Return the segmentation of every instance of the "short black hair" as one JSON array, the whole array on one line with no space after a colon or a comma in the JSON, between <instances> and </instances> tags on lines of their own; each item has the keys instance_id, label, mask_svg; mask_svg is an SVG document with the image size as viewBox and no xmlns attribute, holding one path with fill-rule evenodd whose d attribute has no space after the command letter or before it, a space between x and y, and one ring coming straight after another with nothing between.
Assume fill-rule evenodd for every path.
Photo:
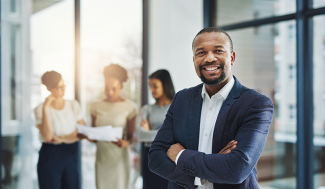
<instances>
[{"instance_id":1,"label":"short black hair","mask_svg":"<svg viewBox=\"0 0 325 189\"><path fill-rule=\"evenodd\" d=\"M149 76L149 79L157 79L161 81L163 86L164 93L166 94L167 98L171 99L169 100L173 100L173 99L175 95L175 91L173 83L170 75L168 71L164 69L161 69L156 71Z\"/></svg>"},{"instance_id":2,"label":"short black hair","mask_svg":"<svg viewBox=\"0 0 325 189\"><path fill-rule=\"evenodd\" d=\"M228 38L230 43L230 49L232 53L233 51L233 43L231 38L228 33L223 30L219 28L213 27L208 27L206 28L205 28L198 32L196 36L194 38L192 42L192 47L193 49L194 42L198 35L205 33L209 33L213 32L217 33L221 33L225 34Z\"/></svg>"},{"instance_id":3,"label":"short black hair","mask_svg":"<svg viewBox=\"0 0 325 189\"><path fill-rule=\"evenodd\" d=\"M55 71L48 71L44 73L41 78L42 84L44 84L48 89L52 89L56 87L57 87L57 86L59 82L62 78L61 74Z\"/></svg>"},{"instance_id":4,"label":"short black hair","mask_svg":"<svg viewBox=\"0 0 325 189\"><path fill-rule=\"evenodd\" d=\"M128 77L126 69L121 66L117 64L111 64L107 66L104 69L103 74L105 78L107 78L111 77L116 78L122 83L126 82L128 78Z\"/></svg>"}]
</instances>

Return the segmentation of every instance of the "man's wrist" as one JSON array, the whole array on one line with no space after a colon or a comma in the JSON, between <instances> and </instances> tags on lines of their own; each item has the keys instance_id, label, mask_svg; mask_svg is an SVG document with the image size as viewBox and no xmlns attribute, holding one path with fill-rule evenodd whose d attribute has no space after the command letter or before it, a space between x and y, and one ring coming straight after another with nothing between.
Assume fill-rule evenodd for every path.
<instances>
[{"instance_id":1,"label":"man's wrist","mask_svg":"<svg viewBox=\"0 0 325 189\"><path fill-rule=\"evenodd\" d=\"M185 149L181 150L177 155L175 161L175 163L177 166L177 162L180 156Z\"/></svg>"}]
</instances>

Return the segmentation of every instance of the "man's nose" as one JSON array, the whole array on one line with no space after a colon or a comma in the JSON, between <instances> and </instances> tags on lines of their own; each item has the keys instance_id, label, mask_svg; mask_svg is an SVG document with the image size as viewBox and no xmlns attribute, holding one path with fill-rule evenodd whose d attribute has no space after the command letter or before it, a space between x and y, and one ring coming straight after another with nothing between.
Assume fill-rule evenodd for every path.
<instances>
[{"instance_id":1,"label":"man's nose","mask_svg":"<svg viewBox=\"0 0 325 189\"><path fill-rule=\"evenodd\" d=\"M210 51L207 53L206 61L208 62L212 62L217 60L217 59L214 53Z\"/></svg>"}]
</instances>

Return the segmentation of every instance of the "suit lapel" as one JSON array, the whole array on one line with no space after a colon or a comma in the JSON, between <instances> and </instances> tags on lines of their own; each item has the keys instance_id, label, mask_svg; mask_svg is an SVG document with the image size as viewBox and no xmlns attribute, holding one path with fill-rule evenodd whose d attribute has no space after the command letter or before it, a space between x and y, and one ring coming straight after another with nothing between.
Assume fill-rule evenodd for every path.
<instances>
[{"instance_id":1,"label":"suit lapel","mask_svg":"<svg viewBox=\"0 0 325 189\"><path fill-rule=\"evenodd\" d=\"M199 85L198 89L193 95L191 99L189 119L189 130L188 134L189 138L189 144L190 144L189 148L193 150L198 150L199 137L200 129L200 122L201 116L202 104L203 100L201 95L202 85Z\"/></svg>"},{"instance_id":2,"label":"suit lapel","mask_svg":"<svg viewBox=\"0 0 325 189\"><path fill-rule=\"evenodd\" d=\"M226 121L229 111L236 100L232 98L227 98L225 102L223 104L221 108L214 128L213 141L212 153L219 153L219 152L222 148L222 137L224 129L226 125Z\"/></svg>"},{"instance_id":3,"label":"suit lapel","mask_svg":"<svg viewBox=\"0 0 325 189\"><path fill-rule=\"evenodd\" d=\"M213 136L212 154L213 153L219 153L219 152L222 148L222 138L224 129L227 125L226 121L230 110L232 106L236 101L236 100L240 95L240 91L241 93L242 86L235 76L234 75L235 82L233 87L225 101L224 101L222 106L219 112L215 126Z\"/></svg>"}]
</instances>

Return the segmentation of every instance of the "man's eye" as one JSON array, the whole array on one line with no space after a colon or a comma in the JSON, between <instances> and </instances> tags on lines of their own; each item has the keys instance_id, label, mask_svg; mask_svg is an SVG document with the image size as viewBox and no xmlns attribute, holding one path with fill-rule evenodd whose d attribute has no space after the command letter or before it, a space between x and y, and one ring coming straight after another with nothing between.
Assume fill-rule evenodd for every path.
<instances>
[{"instance_id":1,"label":"man's eye","mask_svg":"<svg viewBox=\"0 0 325 189\"><path fill-rule=\"evenodd\" d=\"M226 51L220 50L215 51L218 53L224 53Z\"/></svg>"},{"instance_id":2,"label":"man's eye","mask_svg":"<svg viewBox=\"0 0 325 189\"><path fill-rule=\"evenodd\" d=\"M198 52L197 55L201 55L205 53L203 52Z\"/></svg>"}]
</instances>

